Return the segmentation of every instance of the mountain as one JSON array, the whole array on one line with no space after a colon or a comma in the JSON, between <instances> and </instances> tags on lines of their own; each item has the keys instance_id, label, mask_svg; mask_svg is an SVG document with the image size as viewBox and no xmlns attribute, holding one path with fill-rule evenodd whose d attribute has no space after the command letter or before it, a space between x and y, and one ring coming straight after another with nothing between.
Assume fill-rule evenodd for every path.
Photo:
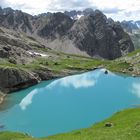
<instances>
[{"instance_id":1,"label":"mountain","mask_svg":"<svg viewBox=\"0 0 140 140\"><path fill-rule=\"evenodd\" d=\"M130 20L132 21L125 21L125 20L121 22L120 23L125 32L127 32L131 38L134 44L135 48L136 49L140 48L140 21L136 21ZM94 13L93 9L89 8L86 9L82 11L75 11L77 10L70 11L66 11L63 13L69 16L69 17L76 21L77 19L78 21L81 17L86 16L89 14L90 14ZM111 21L112 19L108 18L110 19L107 19Z\"/></svg>"},{"instance_id":2,"label":"mountain","mask_svg":"<svg viewBox=\"0 0 140 140\"><path fill-rule=\"evenodd\" d=\"M122 20L121 25L125 30L126 31L130 33L134 32L132 31L136 32L134 31L140 29L140 21L136 21L130 20L132 21L123 21Z\"/></svg>"},{"instance_id":3,"label":"mountain","mask_svg":"<svg viewBox=\"0 0 140 140\"><path fill-rule=\"evenodd\" d=\"M87 9L79 11L74 10L70 11L65 11L64 14L68 15L70 17L75 20L77 20L83 16L86 16L95 12L94 11L92 8L87 8ZM121 22L121 26L128 32L132 32L134 30L140 29L140 21L132 21L134 20L127 21L125 20Z\"/></svg>"},{"instance_id":4,"label":"mountain","mask_svg":"<svg viewBox=\"0 0 140 140\"><path fill-rule=\"evenodd\" d=\"M78 11L74 10L70 11L66 11L63 13L69 16L69 17L75 20L77 20L83 16L88 16L86 15L93 14L94 13L93 9L89 8L86 9L82 11Z\"/></svg>"},{"instance_id":5,"label":"mountain","mask_svg":"<svg viewBox=\"0 0 140 140\"><path fill-rule=\"evenodd\" d=\"M134 44L135 48L135 49L139 49L140 47L140 21L136 21L130 20L132 21L123 21L122 20L121 25L126 32L128 33L132 40Z\"/></svg>"},{"instance_id":6,"label":"mountain","mask_svg":"<svg viewBox=\"0 0 140 140\"><path fill-rule=\"evenodd\" d=\"M41 14L37 16L33 16L18 10L14 10L10 8L1 8L0 13L0 26L20 32L25 34L34 38L39 42L49 48L59 51L74 54L79 54L81 55L95 57L109 59L114 59L134 50L133 44L128 34L124 32L119 22L115 22L107 18L101 11L97 10L93 11L92 9L87 9L82 12L82 14L79 10L78 14L84 15L77 20L70 17L70 14L75 16L75 11L69 13L67 12L63 13L57 12L59 13L51 13Z\"/></svg>"},{"instance_id":7,"label":"mountain","mask_svg":"<svg viewBox=\"0 0 140 140\"><path fill-rule=\"evenodd\" d=\"M70 17L75 20L77 20L83 16L87 16L86 15L94 13L94 10L90 8L87 8L87 9L79 11L74 10L70 11L65 11L64 14L68 15ZM128 32L132 33L134 29L135 30L140 29L140 21L132 21L134 20L127 21L125 20L121 22L121 25L126 32Z\"/></svg>"}]
</instances>

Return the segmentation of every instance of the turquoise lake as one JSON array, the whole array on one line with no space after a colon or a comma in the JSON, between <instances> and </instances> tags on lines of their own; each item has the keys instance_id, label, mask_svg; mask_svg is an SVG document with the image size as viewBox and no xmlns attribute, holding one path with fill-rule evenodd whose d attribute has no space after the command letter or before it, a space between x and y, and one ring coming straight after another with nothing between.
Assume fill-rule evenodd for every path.
<instances>
[{"instance_id":1,"label":"turquoise lake","mask_svg":"<svg viewBox=\"0 0 140 140\"><path fill-rule=\"evenodd\" d=\"M140 104L140 78L135 78L127 76L123 76L111 73L105 74L105 69L101 69L89 72L81 74L67 77L59 79L42 82L39 84L30 88L11 94L7 97L7 103L1 107L0 114L0 125L4 125L4 127L0 129L1 132L6 130L24 132L29 134L35 137L42 137L70 131L82 128L90 127L93 124L103 120L109 117L118 111L128 108L135 107Z\"/></svg>"}]
</instances>

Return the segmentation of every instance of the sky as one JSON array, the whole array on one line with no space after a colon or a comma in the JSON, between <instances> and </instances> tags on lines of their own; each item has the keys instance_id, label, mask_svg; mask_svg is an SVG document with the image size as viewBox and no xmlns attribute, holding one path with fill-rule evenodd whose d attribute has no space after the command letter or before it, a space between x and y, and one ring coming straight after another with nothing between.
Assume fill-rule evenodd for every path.
<instances>
[{"instance_id":1,"label":"sky","mask_svg":"<svg viewBox=\"0 0 140 140\"><path fill-rule=\"evenodd\" d=\"M0 0L0 6L4 8L7 7L11 7L14 9L16 9L21 10L30 14L36 15L37 14L49 12L53 12L62 11L60 12L67 10L67 11L74 10L82 10L86 8L89 8L98 9L104 12L107 16L112 18L115 20L120 20L118 21L127 20L140 20L140 0Z\"/></svg>"}]
</instances>

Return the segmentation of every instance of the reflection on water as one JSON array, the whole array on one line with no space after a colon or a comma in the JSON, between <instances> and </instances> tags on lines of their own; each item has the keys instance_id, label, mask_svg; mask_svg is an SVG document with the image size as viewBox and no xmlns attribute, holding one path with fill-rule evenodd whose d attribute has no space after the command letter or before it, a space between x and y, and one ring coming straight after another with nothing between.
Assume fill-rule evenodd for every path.
<instances>
[{"instance_id":1,"label":"reflection on water","mask_svg":"<svg viewBox=\"0 0 140 140\"><path fill-rule=\"evenodd\" d=\"M140 83L138 83L134 82L132 85L132 93L133 93L139 97L140 99Z\"/></svg>"},{"instance_id":2,"label":"reflection on water","mask_svg":"<svg viewBox=\"0 0 140 140\"><path fill-rule=\"evenodd\" d=\"M29 94L35 90L38 91L40 89L42 89L46 87L46 85L49 85L52 81L51 79L50 81L44 82L42 82L39 84L26 89L22 90L18 92L13 93L6 96L4 104L3 103L1 107L0 105L0 111L9 109L10 108L11 108L16 105L21 103L21 102L27 95L29 98L28 94Z\"/></svg>"},{"instance_id":3,"label":"reflection on water","mask_svg":"<svg viewBox=\"0 0 140 140\"><path fill-rule=\"evenodd\" d=\"M102 73L103 75L106 70L104 69L100 69L102 70L96 71L93 73L89 72L82 74L73 76L69 76L55 81L51 83L51 84L46 87L48 88L52 88L56 86L57 85L65 87L73 87L77 89L80 88L87 88L93 86L97 83L98 79L101 75ZM109 74L113 76L113 73L109 72Z\"/></svg>"},{"instance_id":4,"label":"reflection on water","mask_svg":"<svg viewBox=\"0 0 140 140\"><path fill-rule=\"evenodd\" d=\"M140 104L140 78L126 77L119 76L112 73L105 74L105 69L102 69L91 72L88 72L83 74L65 77L60 79L43 82L37 85L27 89L10 95L7 99L10 104L2 111L0 111L0 124L4 125L5 127L1 129L5 130L20 131L29 133L34 136L40 137L41 136L46 136L59 133L70 131L76 129L87 127L96 122L98 122L108 117L117 111L130 107L134 104Z\"/></svg>"},{"instance_id":5,"label":"reflection on water","mask_svg":"<svg viewBox=\"0 0 140 140\"><path fill-rule=\"evenodd\" d=\"M27 106L31 104L34 96L38 93L38 90L36 89L34 90L28 94L25 98L22 99L19 105L23 111L24 110L25 110Z\"/></svg>"},{"instance_id":6,"label":"reflection on water","mask_svg":"<svg viewBox=\"0 0 140 140\"><path fill-rule=\"evenodd\" d=\"M55 86L64 87L72 87L76 89L81 88L87 88L93 86L97 83L98 79L100 76L105 70L106 69L102 69L102 70L94 72L95 73L90 73L90 72L78 75L73 76L69 76L56 80L49 84L45 87L45 90L49 90L50 89L55 88ZM21 100L20 104L19 104L22 110L25 110L27 106L29 106L32 102L34 96L38 93L42 91L43 91L44 87L43 88L39 88L35 89L32 91L25 97Z\"/></svg>"},{"instance_id":7,"label":"reflection on water","mask_svg":"<svg viewBox=\"0 0 140 140\"><path fill-rule=\"evenodd\" d=\"M97 73L95 74L88 73L79 75L71 76L66 77L55 81L51 83L51 84L46 87L47 88L53 88L57 85L65 87L73 87L77 89L80 88L87 88L95 85L101 73L100 70L99 72L95 72Z\"/></svg>"}]
</instances>

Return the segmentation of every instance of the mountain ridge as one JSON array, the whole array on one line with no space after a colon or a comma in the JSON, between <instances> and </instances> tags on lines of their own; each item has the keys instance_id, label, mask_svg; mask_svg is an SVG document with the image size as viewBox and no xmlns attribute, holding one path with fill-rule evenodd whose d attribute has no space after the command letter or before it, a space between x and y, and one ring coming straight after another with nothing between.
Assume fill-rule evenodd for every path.
<instances>
[{"instance_id":1,"label":"mountain ridge","mask_svg":"<svg viewBox=\"0 0 140 140\"><path fill-rule=\"evenodd\" d=\"M114 59L118 57L122 56L134 50L133 44L128 34L124 32L122 28L120 23L112 21L110 22L107 18L101 11L97 10L93 11L94 10L88 9L84 10L84 15L78 20L73 19L64 13L60 12L46 15L33 16L18 10L14 10L10 8L5 8L0 10L0 25L18 32L24 32L25 34L35 38L38 41L47 47L59 51L63 52L83 55L87 56L96 57L107 59Z\"/></svg>"}]
</instances>

